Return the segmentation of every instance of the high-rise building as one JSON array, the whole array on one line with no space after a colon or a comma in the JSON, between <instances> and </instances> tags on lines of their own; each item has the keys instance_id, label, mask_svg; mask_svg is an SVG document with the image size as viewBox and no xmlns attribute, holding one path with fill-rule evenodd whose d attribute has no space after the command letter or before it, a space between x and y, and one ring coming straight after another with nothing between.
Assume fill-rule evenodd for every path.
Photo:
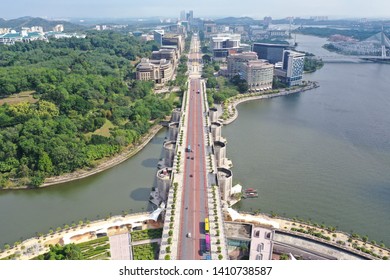
<instances>
[{"instance_id":1,"label":"high-rise building","mask_svg":"<svg viewBox=\"0 0 390 280\"><path fill-rule=\"evenodd\" d=\"M191 12L190 10L188 14L187 12L187 16L186 20L191 24L193 21L193 12L191 9Z\"/></svg>"},{"instance_id":2,"label":"high-rise building","mask_svg":"<svg viewBox=\"0 0 390 280\"><path fill-rule=\"evenodd\" d=\"M264 16L263 22L265 26L269 26L272 22L272 17L268 16L266 16L265 18Z\"/></svg>"},{"instance_id":3,"label":"high-rise building","mask_svg":"<svg viewBox=\"0 0 390 280\"><path fill-rule=\"evenodd\" d=\"M154 30L153 34L154 38L154 42L155 40L156 42L160 47L162 45L162 41L164 34L164 30Z\"/></svg>"},{"instance_id":4,"label":"high-rise building","mask_svg":"<svg viewBox=\"0 0 390 280\"><path fill-rule=\"evenodd\" d=\"M212 34L218 33L217 32L217 26L215 22L213 21L204 21L203 24L203 29L205 36L205 38L210 38Z\"/></svg>"},{"instance_id":5,"label":"high-rise building","mask_svg":"<svg viewBox=\"0 0 390 280\"><path fill-rule=\"evenodd\" d=\"M180 13L180 19L181 21L185 21L186 19L186 14L185 10L182 10Z\"/></svg>"},{"instance_id":6,"label":"high-rise building","mask_svg":"<svg viewBox=\"0 0 390 280\"><path fill-rule=\"evenodd\" d=\"M288 86L292 86L301 84L303 75L305 54L289 50L285 50L283 54L283 68L282 68L286 73L286 82Z\"/></svg>"},{"instance_id":7,"label":"high-rise building","mask_svg":"<svg viewBox=\"0 0 390 280\"><path fill-rule=\"evenodd\" d=\"M288 44L279 44L259 43L254 43L253 46L252 50L257 53L259 59L264 59L269 61L270 63L275 64L282 61L283 59L283 52L290 47L289 46Z\"/></svg>"}]
</instances>

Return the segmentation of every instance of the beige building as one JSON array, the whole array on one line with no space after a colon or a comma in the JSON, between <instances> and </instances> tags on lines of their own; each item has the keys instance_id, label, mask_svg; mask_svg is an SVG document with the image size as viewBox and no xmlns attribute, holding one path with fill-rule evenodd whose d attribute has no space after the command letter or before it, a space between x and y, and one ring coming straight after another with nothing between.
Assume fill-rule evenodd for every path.
<instances>
[{"instance_id":1,"label":"beige building","mask_svg":"<svg viewBox=\"0 0 390 280\"><path fill-rule=\"evenodd\" d=\"M257 54L254 52L242 52L244 53L233 54L229 55L227 59L228 68L227 71L227 76L231 78L237 75L246 80L248 84L248 91L258 91L270 89L272 88L273 77L274 73L274 65L269 63L265 60L259 60Z\"/></svg>"},{"instance_id":2,"label":"beige building","mask_svg":"<svg viewBox=\"0 0 390 280\"><path fill-rule=\"evenodd\" d=\"M165 59L155 60L150 60L147 58L142 58L140 63L136 66L136 80L151 80L158 84L163 84L172 79L173 72L173 67L171 61Z\"/></svg>"},{"instance_id":3,"label":"beige building","mask_svg":"<svg viewBox=\"0 0 390 280\"><path fill-rule=\"evenodd\" d=\"M248 91L260 91L265 90L272 89L274 69L274 65L267 62L263 60L257 60L255 61L249 61L245 63L243 69L242 74L242 78L246 80L248 84Z\"/></svg>"},{"instance_id":4,"label":"beige building","mask_svg":"<svg viewBox=\"0 0 390 280\"><path fill-rule=\"evenodd\" d=\"M227 73L228 77L232 78L233 77L240 74L242 71L243 63L252 60L258 60L258 55L254 52L244 52L242 53L232 54L227 57Z\"/></svg>"}]
</instances>

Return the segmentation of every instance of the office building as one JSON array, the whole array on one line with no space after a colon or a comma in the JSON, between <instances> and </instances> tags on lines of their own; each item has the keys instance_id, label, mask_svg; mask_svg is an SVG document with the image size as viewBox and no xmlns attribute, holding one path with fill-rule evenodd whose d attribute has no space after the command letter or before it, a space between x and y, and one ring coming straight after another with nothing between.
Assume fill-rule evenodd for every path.
<instances>
[{"instance_id":1,"label":"office building","mask_svg":"<svg viewBox=\"0 0 390 280\"><path fill-rule=\"evenodd\" d=\"M164 35L165 31L163 30L155 30L153 31L154 41L159 45L157 46L161 46L162 44L162 39Z\"/></svg>"},{"instance_id":2,"label":"office building","mask_svg":"<svg viewBox=\"0 0 390 280\"><path fill-rule=\"evenodd\" d=\"M185 10L182 10L180 13L180 20L182 21L186 20L186 14Z\"/></svg>"},{"instance_id":3,"label":"office building","mask_svg":"<svg viewBox=\"0 0 390 280\"><path fill-rule=\"evenodd\" d=\"M213 53L213 59L217 61L221 61L224 62L230 53L231 54L238 53L242 51L240 44L241 37L240 34L230 34L226 33L226 34L222 33L224 34L217 34L211 38L211 45Z\"/></svg>"},{"instance_id":4,"label":"office building","mask_svg":"<svg viewBox=\"0 0 390 280\"><path fill-rule=\"evenodd\" d=\"M259 60L255 52L242 52L244 53L233 54L228 56L227 61L228 66L227 75L231 78L238 75L247 82L248 86L248 91L260 91L270 89L272 88L273 77L274 71L274 65L270 64L265 60Z\"/></svg>"},{"instance_id":5,"label":"office building","mask_svg":"<svg viewBox=\"0 0 390 280\"><path fill-rule=\"evenodd\" d=\"M203 29L205 37L206 38L210 38L212 35L213 34L217 33L217 26L215 22L213 21L204 21L203 24Z\"/></svg>"},{"instance_id":6,"label":"office building","mask_svg":"<svg viewBox=\"0 0 390 280\"><path fill-rule=\"evenodd\" d=\"M231 78L237 75L241 75L243 64L245 62L252 60L258 60L258 55L254 52L242 52L244 53L232 54L227 57L227 75L230 79Z\"/></svg>"},{"instance_id":7,"label":"office building","mask_svg":"<svg viewBox=\"0 0 390 280\"><path fill-rule=\"evenodd\" d=\"M157 51L153 51L152 54L151 59L154 60L158 60L165 59L169 61L174 65L176 65L177 59L176 50L178 49L161 49Z\"/></svg>"},{"instance_id":8,"label":"office building","mask_svg":"<svg viewBox=\"0 0 390 280\"><path fill-rule=\"evenodd\" d=\"M283 59L283 52L289 48L289 44L279 44L259 43L254 43L253 46L252 50L257 53L259 59L264 59L269 61L270 63L275 64L282 61Z\"/></svg>"},{"instance_id":9,"label":"office building","mask_svg":"<svg viewBox=\"0 0 390 280\"><path fill-rule=\"evenodd\" d=\"M252 92L256 91L261 91L265 90L272 89L274 70L274 65L269 63L264 60L252 60L244 63L242 70L242 78L246 80L248 85L248 91Z\"/></svg>"},{"instance_id":10,"label":"office building","mask_svg":"<svg viewBox=\"0 0 390 280\"><path fill-rule=\"evenodd\" d=\"M164 48L169 47L176 47L180 55L184 50L184 42L183 37L182 35L174 34L164 34L162 38L162 42L161 46Z\"/></svg>"},{"instance_id":11,"label":"office building","mask_svg":"<svg viewBox=\"0 0 390 280\"><path fill-rule=\"evenodd\" d=\"M285 81L288 86L300 85L302 81L304 66L304 62L305 54L289 50L285 50L283 56L283 71L285 71L286 75L286 79Z\"/></svg>"},{"instance_id":12,"label":"office building","mask_svg":"<svg viewBox=\"0 0 390 280\"><path fill-rule=\"evenodd\" d=\"M163 84L172 79L173 72L173 68L172 63L168 60L164 59L158 60L150 60L147 58L142 58L140 63L136 66L136 79L146 81L151 80L158 84Z\"/></svg>"}]
</instances>

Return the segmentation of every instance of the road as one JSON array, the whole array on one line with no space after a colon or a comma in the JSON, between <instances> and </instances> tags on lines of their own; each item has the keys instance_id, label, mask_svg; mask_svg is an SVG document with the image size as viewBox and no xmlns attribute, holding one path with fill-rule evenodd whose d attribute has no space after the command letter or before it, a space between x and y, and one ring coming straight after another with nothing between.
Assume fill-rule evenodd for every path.
<instances>
[{"instance_id":1,"label":"road","mask_svg":"<svg viewBox=\"0 0 390 280\"><path fill-rule=\"evenodd\" d=\"M179 236L178 259L185 260L196 260L204 258L203 253L205 244L204 227L204 219L208 217L207 196L207 182L205 142L205 129L203 119L204 115L202 107L203 101L203 95L199 70L201 66L198 61L194 61L200 58L199 49L199 41L197 36L194 36L191 45L191 51L189 55L190 63L189 67L190 73L188 98L189 102L187 109L187 135L186 148L191 145L191 151L186 151L185 155L184 172L183 193L181 209L181 227Z\"/></svg>"}]
</instances>

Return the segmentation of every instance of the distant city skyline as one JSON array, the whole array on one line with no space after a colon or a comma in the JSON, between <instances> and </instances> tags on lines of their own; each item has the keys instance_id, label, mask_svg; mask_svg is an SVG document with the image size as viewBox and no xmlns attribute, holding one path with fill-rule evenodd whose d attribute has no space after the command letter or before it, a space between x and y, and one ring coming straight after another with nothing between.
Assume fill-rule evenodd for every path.
<instances>
[{"instance_id":1,"label":"distant city skyline","mask_svg":"<svg viewBox=\"0 0 390 280\"><path fill-rule=\"evenodd\" d=\"M134 2L126 0L113 0L109 1L101 0L74 0L60 1L38 0L13 0L12 2L2 6L0 13L0 18L10 19L25 16L29 16L49 18L130 18L163 17L179 18L182 10L188 11L193 9L194 13L194 17L204 17L247 16L259 19L265 16L270 16L274 18L284 18L290 16L300 17L321 16L327 16L331 18L389 18L390 3L382 0L373 0L369 1L363 0L331 0L323 1L301 0L292 1L286 0L280 0L275 3L270 1L258 0L246 0L238 1L233 3L225 0L216 0L212 1L202 0L194 1L172 0L158 1L160 0L147 0Z\"/></svg>"}]
</instances>

